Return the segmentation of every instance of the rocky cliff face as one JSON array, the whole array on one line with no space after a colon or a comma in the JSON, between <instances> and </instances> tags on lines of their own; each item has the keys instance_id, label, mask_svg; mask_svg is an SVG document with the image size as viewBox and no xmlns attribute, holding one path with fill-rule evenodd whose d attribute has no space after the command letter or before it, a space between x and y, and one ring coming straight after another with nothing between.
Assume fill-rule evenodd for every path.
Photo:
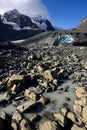
<instances>
[{"instance_id":1,"label":"rocky cliff face","mask_svg":"<svg viewBox=\"0 0 87 130\"><path fill-rule=\"evenodd\" d=\"M21 29L16 23L12 22L9 22L5 21L4 23L4 19L3 21L1 14L0 17L0 41L9 41L16 40L25 39L40 33L43 32L42 30L38 29L34 30L36 29L28 29L30 30L26 29Z\"/></svg>"},{"instance_id":2,"label":"rocky cliff face","mask_svg":"<svg viewBox=\"0 0 87 130\"><path fill-rule=\"evenodd\" d=\"M47 31L55 31L55 30L51 23L48 19L44 18L41 16L36 16L32 18L32 21L41 29Z\"/></svg>"},{"instance_id":3,"label":"rocky cliff face","mask_svg":"<svg viewBox=\"0 0 87 130\"><path fill-rule=\"evenodd\" d=\"M29 27L32 28L38 28L42 30L49 31L54 31L55 30L50 21L45 18L44 20L42 17L43 16L36 16L32 18L31 18L28 16L24 15L19 12L17 11L19 10L13 9L15 10L6 11L8 12L4 13L3 17L9 22L13 22L20 26L22 28L28 27L29 29Z\"/></svg>"},{"instance_id":4,"label":"rocky cliff face","mask_svg":"<svg viewBox=\"0 0 87 130\"><path fill-rule=\"evenodd\" d=\"M27 16L19 13L18 10L14 9L15 10L7 11L6 14L5 12L3 16L6 18L7 22L13 22L20 26L22 28L26 27L27 26L34 27L32 28L37 28L37 25L32 22L30 18L30 17Z\"/></svg>"},{"instance_id":5,"label":"rocky cliff face","mask_svg":"<svg viewBox=\"0 0 87 130\"><path fill-rule=\"evenodd\" d=\"M83 20L82 19L80 23L77 27L77 29L80 31L87 32L87 17L86 16Z\"/></svg>"}]
</instances>

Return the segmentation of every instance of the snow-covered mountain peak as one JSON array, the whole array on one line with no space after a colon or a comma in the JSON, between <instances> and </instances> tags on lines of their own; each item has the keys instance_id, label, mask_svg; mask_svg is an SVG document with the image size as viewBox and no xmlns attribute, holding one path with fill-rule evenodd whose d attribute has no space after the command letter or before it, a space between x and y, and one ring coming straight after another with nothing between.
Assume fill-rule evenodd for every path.
<instances>
[{"instance_id":1,"label":"snow-covered mountain peak","mask_svg":"<svg viewBox=\"0 0 87 130\"><path fill-rule=\"evenodd\" d=\"M14 10L7 11L6 14L5 12L3 16L6 18L6 17L13 18L18 17L20 14L18 10L16 9L12 9Z\"/></svg>"},{"instance_id":2,"label":"snow-covered mountain peak","mask_svg":"<svg viewBox=\"0 0 87 130\"><path fill-rule=\"evenodd\" d=\"M31 19L36 22L40 22L41 23L46 21L46 18L40 15L38 15L31 18Z\"/></svg>"},{"instance_id":3,"label":"snow-covered mountain peak","mask_svg":"<svg viewBox=\"0 0 87 130\"><path fill-rule=\"evenodd\" d=\"M32 22L33 22L41 29L46 31L50 30L51 31L55 30L50 21L46 18L40 15L36 15L38 16L35 16L31 18Z\"/></svg>"}]
</instances>

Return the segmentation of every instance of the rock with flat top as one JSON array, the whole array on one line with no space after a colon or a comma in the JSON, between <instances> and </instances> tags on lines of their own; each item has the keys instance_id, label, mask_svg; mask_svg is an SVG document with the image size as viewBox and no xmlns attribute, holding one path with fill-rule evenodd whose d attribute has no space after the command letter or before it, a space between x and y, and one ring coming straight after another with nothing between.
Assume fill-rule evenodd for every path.
<instances>
[{"instance_id":1,"label":"rock with flat top","mask_svg":"<svg viewBox=\"0 0 87 130\"><path fill-rule=\"evenodd\" d=\"M19 75L13 74L9 79L7 83L7 86L8 90L12 88L14 84L16 84L20 83L21 85L25 83L25 79L23 75Z\"/></svg>"},{"instance_id":2,"label":"rock with flat top","mask_svg":"<svg viewBox=\"0 0 87 130\"><path fill-rule=\"evenodd\" d=\"M36 108L34 107L36 106L40 103L38 102L33 101L29 101L25 103L24 104L17 107L16 109L21 113L26 112L24 111L31 110L32 108Z\"/></svg>"}]
</instances>

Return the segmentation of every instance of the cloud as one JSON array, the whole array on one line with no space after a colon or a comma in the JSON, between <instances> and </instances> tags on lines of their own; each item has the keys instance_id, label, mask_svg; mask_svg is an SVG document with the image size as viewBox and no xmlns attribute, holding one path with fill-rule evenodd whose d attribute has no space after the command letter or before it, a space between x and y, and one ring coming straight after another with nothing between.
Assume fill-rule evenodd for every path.
<instances>
[{"instance_id":1,"label":"cloud","mask_svg":"<svg viewBox=\"0 0 87 130\"><path fill-rule=\"evenodd\" d=\"M44 17L49 18L49 15L46 7L42 2L41 0L0 0L0 13L2 14L7 11L10 10L14 9L18 9L19 11L20 12L29 16L42 15Z\"/></svg>"}]
</instances>

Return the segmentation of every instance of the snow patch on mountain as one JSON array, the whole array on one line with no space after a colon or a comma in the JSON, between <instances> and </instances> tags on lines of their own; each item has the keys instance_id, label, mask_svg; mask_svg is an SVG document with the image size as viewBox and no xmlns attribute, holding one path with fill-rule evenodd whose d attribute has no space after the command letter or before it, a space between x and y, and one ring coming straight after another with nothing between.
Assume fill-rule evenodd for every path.
<instances>
[{"instance_id":1,"label":"snow patch on mountain","mask_svg":"<svg viewBox=\"0 0 87 130\"><path fill-rule=\"evenodd\" d=\"M43 17L38 15L39 16L36 16L32 18L31 17L32 22L36 24L40 29L47 31L47 29L46 18Z\"/></svg>"},{"instance_id":2,"label":"snow patch on mountain","mask_svg":"<svg viewBox=\"0 0 87 130\"><path fill-rule=\"evenodd\" d=\"M10 25L12 26L13 30L17 30L18 31L22 29L15 23L13 22L5 22L5 24Z\"/></svg>"}]
</instances>

